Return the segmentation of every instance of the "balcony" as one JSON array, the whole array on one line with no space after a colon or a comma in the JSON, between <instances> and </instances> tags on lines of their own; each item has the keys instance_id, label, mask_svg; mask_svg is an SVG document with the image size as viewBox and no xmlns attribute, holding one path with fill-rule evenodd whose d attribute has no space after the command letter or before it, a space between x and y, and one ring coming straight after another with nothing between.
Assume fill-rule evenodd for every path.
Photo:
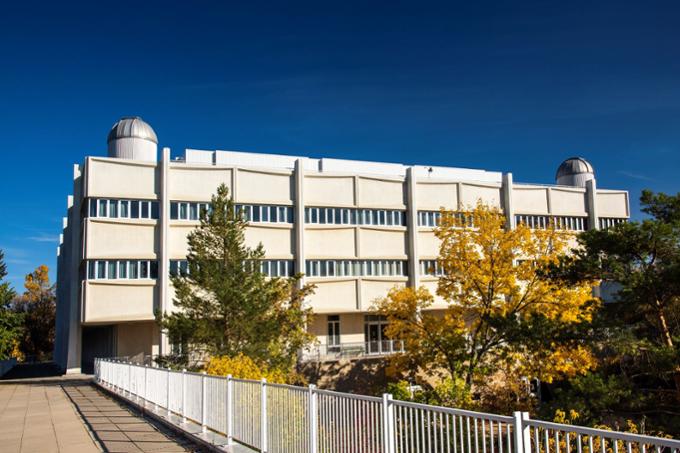
<instances>
[{"instance_id":1,"label":"balcony","mask_svg":"<svg viewBox=\"0 0 680 453\"><path fill-rule=\"evenodd\" d=\"M328 345L324 344L316 345L301 351L301 361L306 362L318 362L335 361L343 359L357 359L381 357L397 353L405 352L403 340L383 340L381 341L374 341L347 343L341 343L337 345Z\"/></svg>"}]
</instances>

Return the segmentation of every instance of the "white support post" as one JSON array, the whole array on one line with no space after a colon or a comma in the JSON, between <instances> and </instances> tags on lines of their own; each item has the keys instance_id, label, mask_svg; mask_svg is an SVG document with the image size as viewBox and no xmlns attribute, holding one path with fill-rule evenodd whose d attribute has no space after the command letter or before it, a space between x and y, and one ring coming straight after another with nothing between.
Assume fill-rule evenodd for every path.
<instances>
[{"instance_id":1,"label":"white support post","mask_svg":"<svg viewBox=\"0 0 680 453\"><path fill-rule=\"evenodd\" d=\"M207 398L206 385L207 381L206 377L206 373L204 370L201 377L201 401L202 399L201 406L202 410L201 421L201 428L203 433L207 433Z\"/></svg>"},{"instance_id":2,"label":"white support post","mask_svg":"<svg viewBox=\"0 0 680 453\"><path fill-rule=\"evenodd\" d=\"M522 412L522 431L523 443L524 453L531 453L531 440L530 425L528 424L529 418L529 412Z\"/></svg>"},{"instance_id":3,"label":"white support post","mask_svg":"<svg viewBox=\"0 0 680 453\"><path fill-rule=\"evenodd\" d=\"M128 362L128 379L127 394L129 399L131 399L132 395L131 388L132 390L131 384L131 380L132 380L131 376L132 372L132 364Z\"/></svg>"},{"instance_id":4,"label":"white support post","mask_svg":"<svg viewBox=\"0 0 680 453\"><path fill-rule=\"evenodd\" d=\"M186 369L183 369L182 372L182 423L186 423L187 420L186 415Z\"/></svg>"},{"instance_id":5,"label":"white support post","mask_svg":"<svg viewBox=\"0 0 680 453\"><path fill-rule=\"evenodd\" d=\"M261 383L261 400L260 421L261 441L260 450L262 453L266 453L268 451L267 442L267 382L265 378L262 378Z\"/></svg>"},{"instance_id":6,"label":"white support post","mask_svg":"<svg viewBox=\"0 0 680 453\"><path fill-rule=\"evenodd\" d=\"M143 391L142 403L146 408L147 394L147 365L144 365L144 372Z\"/></svg>"},{"instance_id":7,"label":"white support post","mask_svg":"<svg viewBox=\"0 0 680 453\"><path fill-rule=\"evenodd\" d=\"M523 413L519 411L515 411L513 414L513 418L514 450L515 453L528 453L527 447L530 449L530 443L527 445L525 445L525 440L529 438L529 433L524 431ZM527 426L527 432L528 430L528 424Z\"/></svg>"},{"instance_id":8,"label":"white support post","mask_svg":"<svg viewBox=\"0 0 680 453\"><path fill-rule=\"evenodd\" d=\"M168 369L166 369L166 394L167 394L166 398L166 402L167 416L169 420L171 415L170 400L170 381L171 371Z\"/></svg>"},{"instance_id":9,"label":"white support post","mask_svg":"<svg viewBox=\"0 0 680 453\"><path fill-rule=\"evenodd\" d=\"M226 412L227 424L227 431L228 445L233 445L233 386L232 375L228 375L227 378Z\"/></svg>"},{"instance_id":10,"label":"white support post","mask_svg":"<svg viewBox=\"0 0 680 453\"><path fill-rule=\"evenodd\" d=\"M383 394L383 446L384 444L383 451L386 453L395 453L396 447L394 432L394 407L392 401L392 394Z\"/></svg>"},{"instance_id":11,"label":"white support post","mask_svg":"<svg viewBox=\"0 0 680 453\"><path fill-rule=\"evenodd\" d=\"M318 427L317 414L317 393L315 392L316 386L314 385L309 385L308 408L309 432L309 439L310 453L317 453L318 447L318 438L317 431Z\"/></svg>"}]
</instances>

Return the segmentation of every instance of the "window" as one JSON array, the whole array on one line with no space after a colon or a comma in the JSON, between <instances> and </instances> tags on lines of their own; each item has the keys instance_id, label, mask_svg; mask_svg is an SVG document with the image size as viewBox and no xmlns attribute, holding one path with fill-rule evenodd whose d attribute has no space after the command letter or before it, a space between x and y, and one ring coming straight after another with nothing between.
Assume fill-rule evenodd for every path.
<instances>
[{"instance_id":1,"label":"window","mask_svg":"<svg viewBox=\"0 0 680 453\"><path fill-rule=\"evenodd\" d=\"M404 211L396 210L384 210L362 209L305 207L305 222L311 224L375 225L386 226L406 226Z\"/></svg>"},{"instance_id":2,"label":"window","mask_svg":"<svg viewBox=\"0 0 680 453\"><path fill-rule=\"evenodd\" d=\"M139 218L140 216L140 210L139 208L140 202L135 200L131 202L131 218Z\"/></svg>"},{"instance_id":3,"label":"window","mask_svg":"<svg viewBox=\"0 0 680 453\"><path fill-rule=\"evenodd\" d=\"M605 229L610 228L616 225L627 222L627 218L608 218L603 217L599 218L599 225L600 229Z\"/></svg>"},{"instance_id":4,"label":"window","mask_svg":"<svg viewBox=\"0 0 680 453\"><path fill-rule=\"evenodd\" d=\"M388 325L388 321L384 316L376 315L365 315L364 328L365 334L366 352L369 354L380 354L386 352L392 352L392 343L387 337L385 331Z\"/></svg>"},{"instance_id":5,"label":"window","mask_svg":"<svg viewBox=\"0 0 680 453\"><path fill-rule=\"evenodd\" d=\"M325 277L364 276L407 276L407 270L406 262L402 260L306 260L306 275L309 277Z\"/></svg>"},{"instance_id":6,"label":"window","mask_svg":"<svg viewBox=\"0 0 680 453\"><path fill-rule=\"evenodd\" d=\"M118 264L118 277L122 279L126 279L127 277L127 261L119 261Z\"/></svg>"},{"instance_id":7,"label":"window","mask_svg":"<svg viewBox=\"0 0 680 453\"><path fill-rule=\"evenodd\" d=\"M588 217L566 216L536 215L519 214L514 216L516 224L523 224L532 229L546 229L553 226L557 229L575 231L584 231L588 229Z\"/></svg>"},{"instance_id":8,"label":"window","mask_svg":"<svg viewBox=\"0 0 680 453\"><path fill-rule=\"evenodd\" d=\"M329 351L336 350L340 348L340 319L339 315L328 315L327 321L328 325L328 336L327 343Z\"/></svg>"},{"instance_id":9,"label":"window","mask_svg":"<svg viewBox=\"0 0 680 453\"><path fill-rule=\"evenodd\" d=\"M420 260L420 275L441 276L445 274L443 269L437 260Z\"/></svg>"},{"instance_id":10,"label":"window","mask_svg":"<svg viewBox=\"0 0 680 453\"><path fill-rule=\"evenodd\" d=\"M157 278L158 264L156 260L87 260L87 267L86 278L91 280L100 279L128 279L149 278L153 279Z\"/></svg>"},{"instance_id":11,"label":"window","mask_svg":"<svg viewBox=\"0 0 680 453\"><path fill-rule=\"evenodd\" d=\"M158 202L154 201L103 199L90 198L89 205L88 216L94 218L120 218L125 219L130 218L135 219L140 218L155 219L159 219L159 211Z\"/></svg>"}]
</instances>

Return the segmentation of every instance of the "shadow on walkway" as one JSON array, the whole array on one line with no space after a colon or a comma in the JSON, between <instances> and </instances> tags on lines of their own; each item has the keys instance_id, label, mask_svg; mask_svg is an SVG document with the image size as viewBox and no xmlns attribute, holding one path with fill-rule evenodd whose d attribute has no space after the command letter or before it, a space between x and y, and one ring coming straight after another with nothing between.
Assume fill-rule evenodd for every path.
<instances>
[{"instance_id":1,"label":"shadow on walkway","mask_svg":"<svg viewBox=\"0 0 680 453\"><path fill-rule=\"evenodd\" d=\"M63 385L63 388L97 441L105 452L203 452L204 450L161 425L144 418L140 413L102 393L92 385L82 382L78 384Z\"/></svg>"}]
</instances>

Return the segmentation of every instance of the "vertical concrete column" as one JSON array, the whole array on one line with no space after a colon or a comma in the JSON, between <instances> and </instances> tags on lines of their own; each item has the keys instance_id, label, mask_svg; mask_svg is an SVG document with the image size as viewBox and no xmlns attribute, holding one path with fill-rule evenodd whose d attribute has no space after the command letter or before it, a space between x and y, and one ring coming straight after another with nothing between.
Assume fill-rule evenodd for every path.
<instances>
[{"instance_id":1,"label":"vertical concrete column","mask_svg":"<svg viewBox=\"0 0 680 453\"><path fill-rule=\"evenodd\" d=\"M304 182L304 163L302 159L295 160L294 176L295 180L294 211L294 217L295 263L296 273L305 273L304 233L305 223ZM305 281L305 276L300 280L300 285L304 285Z\"/></svg>"},{"instance_id":2,"label":"vertical concrete column","mask_svg":"<svg viewBox=\"0 0 680 453\"><path fill-rule=\"evenodd\" d=\"M68 355L66 373L81 373L82 336L81 331L83 291L81 289L84 283L80 281L79 269L81 260L85 258L85 239L81 236L81 206L84 195L83 190L83 178L81 165L75 164L73 170L73 195L69 200L69 216L68 223L71 237L70 242L71 247L69 261L69 303ZM82 231L87 231L85 227Z\"/></svg>"},{"instance_id":3,"label":"vertical concrete column","mask_svg":"<svg viewBox=\"0 0 680 453\"><path fill-rule=\"evenodd\" d=\"M418 236L417 183L413 167L408 167L406 171L407 193L407 224L408 246L408 257L409 285L416 288L420 285L419 264L419 257L417 243Z\"/></svg>"},{"instance_id":4,"label":"vertical concrete column","mask_svg":"<svg viewBox=\"0 0 680 453\"><path fill-rule=\"evenodd\" d=\"M164 147L162 151L160 166L159 218L158 222L159 228L159 253L158 257L159 263L159 276L158 280L159 288L159 308L161 313L165 313L169 308L169 256L168 245L170 210L169 187L169 174L170 148ZM169 343L166 332L160 329L158 355L164 355L169 353Z\"/></svg>"},{"instance_id":5,"label":"vertical concrete column","mask_svg":"<svg viewBox=\"0 0 680 453\"><path fill-rule=\"evenodd\" d=\"M589 224L588 229L599 229L599 219L597 211L597 205L596 200L597 188L595 178L590 180L586 181L586 199L588 215L588 220Z\"/></svg>"},{"instance_id":6,"label":"vertical concrete column","mask_svg":"<svg viewBox=\"0 0 680 453\"><path fill-rule=\"evenodd\" d=\"M502 185L503 207L504 214L506 217L506 228L510 230L515 228L516 224L515 219L515 215L513 203L513 180L512 173L503 173Z\"/></svg>"}]
</instances>

